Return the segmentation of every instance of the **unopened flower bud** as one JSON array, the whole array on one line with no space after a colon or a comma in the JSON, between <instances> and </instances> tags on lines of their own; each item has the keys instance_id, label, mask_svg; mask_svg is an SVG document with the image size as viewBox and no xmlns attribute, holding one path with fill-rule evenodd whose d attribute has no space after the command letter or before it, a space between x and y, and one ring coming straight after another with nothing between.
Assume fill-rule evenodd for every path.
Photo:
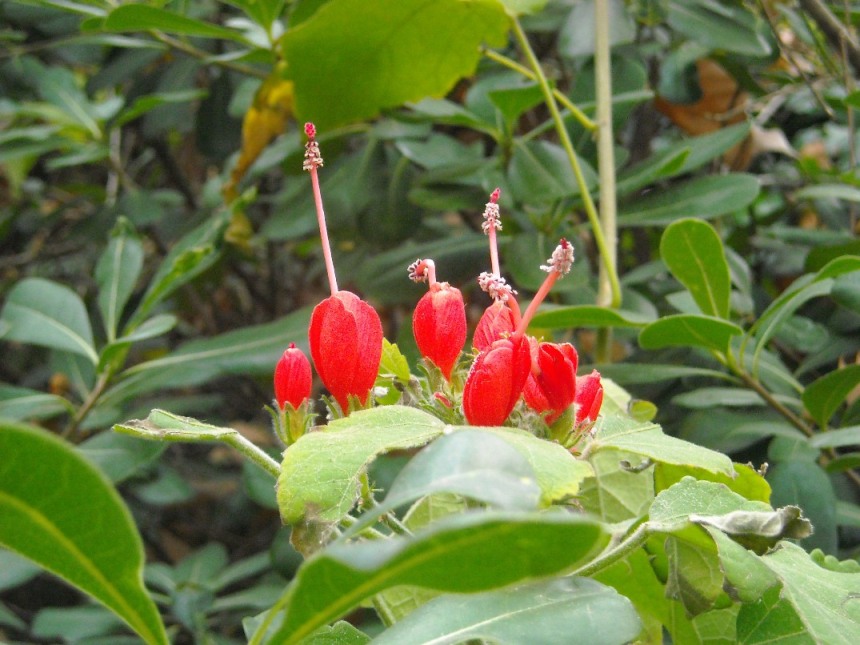
<instances>
[{"instance_id":1,"label":"unopened flower bud","mask_svg":"<svg viewBox=\"0 0 860 645\"><path fill-rule=\"evenodd\" d=\"M577 407L575 420L576 426L585 423L592 423L596 420L601 408L604 396L604 392L601 381L601 376L597 370L593 370L591 373L585 376L577 377L575 401Z\"/></svg>"},{"instance_id":2,"label":"unopened flower bud","mask_svg":"<svg viewBox=\"0 0 860 645\"><path fill-rule=\"evenodd\" d=\"M303 351L292 342L278 362L274 374L274 383L275 399L282 410L288 402L296 410L311 396L312 382L311 365Z\"/></svg>"},{"instance_id":3,"label":"unopened flower bud","mask_svg":"<svg viewBox=\"0 0 860 645\"><path fill-rule=\"evenodd\" d=\"M474 362L467 378L463 393L463 412L469 424L480 426L498 426L503 424L512 411L521 395L531 367L531 359L528 343L524 336L516 339L507 338L495 341L488 349L480 353Z\"/></svg>"},{"instance_id":4,"label":"unopened flower bud","mask_svg":"<svg viewBox=\"0 0 860 645\"><path fill-rule=\"evenodd\" d=\"M453 369L465 344L467 332L467 327L464 302L460 290L447 284L437 282L431 286L429 291L418 301L413 313L413 333L419 350L424 357L434 363L441 371L446 379L450 380Z\"/></svg>"},{"instance_id":5,"label":"unopened flower bud","mask_svg":"<svg viewBox=\"0 0 860 645\"><path fill-rule=\"evenodd\" d=\"M378 374L381 359L383 333L381 321L378 314L372 306L349 291L341 290L317 304L312 314L309 329L309 343L314 365L323 383L338 402L345 414L349 409L349 397L355 395L364 406Z\"/></svg>"}]
</instances>

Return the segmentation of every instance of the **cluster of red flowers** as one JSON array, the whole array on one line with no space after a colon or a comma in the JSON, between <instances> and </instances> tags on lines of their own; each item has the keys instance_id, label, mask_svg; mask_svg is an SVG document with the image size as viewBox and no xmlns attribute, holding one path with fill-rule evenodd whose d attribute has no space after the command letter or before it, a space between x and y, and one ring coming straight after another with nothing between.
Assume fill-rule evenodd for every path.
<instances>
[{"instance_id":1,"label":"cluster of red flowers","mask_svg":"<svg viewBox=\"0 0 860 645\"><path fill-rule=\"evenodd\" d=\"M577 378L578 356L572 344L539 341L525 333L531 319L556 280L569 271L574 259L572 244L562 239L544 269L549 275L524 313L520 312L515 293L500 275L495 234L501 228L497 188L486 205L483 228L489 237L492 272L480 275L479 284L494 300L481 317L473 336L473 349L477 352L462 387L462 412L469 425L502 426L521 399L550 426L564 426L551 435L564 438L594 423L602 404L603 390L598 371ZM315 307L310 321L309 342L312 359L323 383L346 415L352 405L366 406L378 372L382 349L383 332L379 315L371 306L350 291L338 290L328 240L317 172L323 164L312 124L306 124L307 142L304 167L311 175L324 253L332 295ZM408 268L411 280L429 283L428 292L418 301L413 314L413 332L419 351L450 385L467 338L465 304L460 290L436 279L435 263L429 259L418 260ZM275 367L275 397L281 411L304 409L311 392L311 366L304 354L292 343ZM444 404L450 405L449 398L439 391L433 395Z\"/></svg>"}]
</instances>

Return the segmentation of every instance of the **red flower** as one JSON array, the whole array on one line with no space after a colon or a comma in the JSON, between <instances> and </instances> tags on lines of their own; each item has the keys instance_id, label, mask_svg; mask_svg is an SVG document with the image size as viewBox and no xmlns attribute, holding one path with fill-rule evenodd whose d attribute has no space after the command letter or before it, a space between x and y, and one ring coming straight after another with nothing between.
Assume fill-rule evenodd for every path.
<instances>
[{"instance_id":1,"label":"red flower","mask_svg":"<svg viewBox=\"0 0 860 645\"><path fill-rule=\"evenodd\" d=\"M551 424L574 402L577 382L576 373L578 362L578 355L574 347L568 343L561 344L533 341L532 352L533 370L530 374L524 389L524 397L527 405L538 413L549 412L546 418L547 423Z\"/></svg>"},{"instance_id":2,"label":"red flower","mask_svg":"<svg viewBox=\"0 0 860 645\"><path fill-rule=\"evenodd\" d=\"M602 405L604 393L599 372L593 370L591 374L577 378L576 383L576 392L575 401L577 405L575 423L578 425L584 422L593 423L596 419L600 411Z\"/></svg>"},{"instance_id":3,"label":"red flower","mask_svg":"<svg viewBox=\"0 0 860 645\"><path fill-rule=\"evenodd\" d=\"M276 401L282 410L288 402L293 408L297 409L311 396L312 380L311 365L303 351L297 348L295 344L291 343L278 362L274 374L274 388Z\"/></svg>"},{"instance_id":4,"label":"red flower","mask_svg":"<svg viewBox=\"0 0 860 645\"><path fill-rule=\"evenodd\" d=\"M477 325L473 338L473 347L482 352L491 346L495 341L513 334L516 327L514 315L511 309L501 301L496 301L487 307Z\"/></svg>"},{"instance_id":5,"label":"red flower","mask_svg":"<svg viewBox=\"0 0 860 645\"><path fill-rule=\"evenodd\" d=\"M344 413L348 412L349 396L356 396L364 406L378 373L381 358L383 333L379 315L370 305L351 292L341 290L318 304L312 313L309 330L309 343L314 365L323 383L340 405Z\"/></svg>"},{"instance_id":6,"label":"red flower","mask_svg":"<svg viewBox=\"0 0 860 645\"><path fill-rule=\"evenodd\" d=\"M469 424L481 426L495 426L502 425L512 411L520 397L531 368L531 359L527 340L521 336L514 339L506 338L495 341L488 349L480 353L473 363L465 384L463 395L463 407L465 416Z\"/></svg>"},{"instance_id":7,"label":"red flower","mask_svg":"<svg viewBox=\"0 0 860 645\"><path fill-rule=\"evenodd\" d=\"M453 368L465 344L467 329L464 301L460 290L447 284L438 282L431 285L430 289L418 302L413 313L413 332L418 348L422 355L439 367L446 379L450 380Z\"/></svg>"}]
</instances>

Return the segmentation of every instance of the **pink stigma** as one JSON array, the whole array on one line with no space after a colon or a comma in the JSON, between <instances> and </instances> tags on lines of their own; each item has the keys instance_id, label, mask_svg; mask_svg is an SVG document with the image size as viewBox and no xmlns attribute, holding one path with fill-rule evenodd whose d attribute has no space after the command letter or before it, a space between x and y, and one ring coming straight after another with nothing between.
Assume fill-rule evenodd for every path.
<instances>
[{"instance_id":1,"label":"pink stigma","mask_svg":"<svg viewBox=\"0 0 860 645\"><path fill-rule=\"evenodd\" d=\"M490 199L491 203L497 203L500 196L500 188L497 187L492 193L490 196Z\"/></svg>"},{"instance_id":2,"label":"pink stigma","mask_svg":"<svg viewBox=\"0 0 860 645\"><path fill-rule=\"evenodd\" d=\"M307 122L304 127L305 132L308 139L313 140L316 135L316 129L313 123Z\"/></svg>"}]
</instances>

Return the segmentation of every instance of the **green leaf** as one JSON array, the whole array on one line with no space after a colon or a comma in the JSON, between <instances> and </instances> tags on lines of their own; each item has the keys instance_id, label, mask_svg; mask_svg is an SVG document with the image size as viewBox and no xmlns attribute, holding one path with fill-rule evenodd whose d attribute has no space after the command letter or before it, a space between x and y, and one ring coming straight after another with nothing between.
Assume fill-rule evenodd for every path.
<instances>
[{"instance_id":1,"label":"green leaf","mask_svg":"<svg viewBox=\"0 0 860 645\"><path fill-rule=\"evenodd\" d=\"M60 396L41 392L27 388L5 385L0 385L0 417L7 420L18 421L33 419L45 419L65 413L73 414L74 409L70 402Z\"/></svg>"},{"instance_id":2,"label":"green leaf","mask_svg":"<svg viewBox=\"0 0 860 645\"><path fill-rule=\"evenodd\" d=\"M558 443L543 440L524 430L506 427L504 428L482 428L487 431L492 432L514 448L524 457L533 469L542 493L541 504L546 505L566 500L577 495L583 482L594 473L587 462L576 458Z\"/></svg>"},{"instance_id":3,"label":"green leaf","mask_svg":"<svg viewBox=\"0 0 860 645\"><path fill-rule=\"evenodd\" d=\"M715 407L719 406L734 407L765 406L766 402L754 391L740 388L728 387L706 387L686 392L672 398L672 403L685 407L694 409ZM797 406L799 402L796 398L774 395L774 398L784 404Z\"/></svg>"},{"instance_id":4,"label":"green leaf","mask_svg":"<svg viewBox=\"0 0 860 645\"><path fill-rule=\"evenodd\" d=\"M723 52L727 51L746 56L761 57L771 54L771 44L758 33L756 26L758 22L756 17L741 5L728 5L710 0L669 0L667 10L667 22L673 29L703 45L717 51Z\"/></svg>"},{"instance_id":5,"label":"green leaf","mask_svg":"<svg viewBox=\"0 0 860 645\"><path fill-rule=\"evenodd\" d=\"M844 402L846 398L860 383L860 365L849 365L839 369L835 370L821 377L806 387L802 395L803 403L806 409L817 422L821 428L826 428L832 416Z\"/></svg>"},{"instance_id":6,"label":"green leaf","mask_svg":"<svg viewBox=\"0 0 860 645\"><path fill-rule=\"evenodd\" d=\"M745 603L755 602L771 587L777 584L777 578L764 564L758 556L736 542L720 530L706 525L706 529L716 544L719 555L721 568L725 576L729 592L731 596Z\"/></svg>"},{"instance_id":7,"label":"green leaf","mask_svg":"<svg viewBox=\"0 0 860 645\"><path fill-rule=\"evenodd\" d=\"M606 545L608 538L598 523L573 514L517 514L497 512L478 512L446 518L412 537L357 543L335 543L306 561L285 594L273 608L270 617L285 610L284 622L271 641L284 644L296 643L319 627L341 616L369 596L396 585L414 585L446 592L463 593L490 590L524 580L554 575L571 569L593 557ZM267 626L265 622L250 641L258 644Z\"/></svg>"},{"instance_id":8,"label":"green leaf","mask_svg":"<svg viewBox=\"0 0 860 645\"><path fill-rule=\"evenodd\" d=\"M746 645L762 645L774 643L789 643L793 645L813 645L818 642L812 638L789 599L784 597L779 586L774 586L765 592L757 602L746 603L741 606L737 620L737 641Z\"/></svg>"},{"instance_id":9,"label":"green leaf","mask_svg":"<svg viewBox=\"0 0 860 645\"><path fill-rule=\"evenodd\" d=\"M655 468L654 475L656 491L661 492L667 489L687 476L692 476L699 480L709 481L719 483L748 500L769 503L771 495L771 488L764 476L747 464L733 463L734 473L731 477L723 473L715 473L692 468L667 464L658 464Z\"/></svg>"},{"instance_id":10,"label":"green leaf","mask_svg":"<svg viewBox=\"0 0 860 645\"><path fill-rule=\"evenodd\" d=\"M817 434L808 440L810 445L816 448L831 448L851 446L860 446L860 425L858 425L825 432Z\"/></svg>"},{"instance_id":11,"label":"green leaf","mask_svg":"<svg viewBox=\"0 0 860 645\"><path fill-rule=\"evenodd\" d=\"M712 133L686 138L657 152L644 161L619 173L617 189L619 195L626 195L645 187L659 180L691 172L723 154L733 146L745 139L749 132L749 123L741 123L719 129Z\"/></svg>"},{"instance_id":12,"label":"green leaf","mask_svg":"<svg viewBox=\"0 0 860 645\"><path fill-rule=\"evenodd\" d=\"M363 0L332 0L283 36L284 58L289 61L289 73L295 84L296 111L300 118L313 120L323 131L339 124L371 118L381 110L424 98L444 96L461 77L472 74L480 57L480 45L502 46L509 27L509 20L500 2L484 0L464 2L458 0L440 0L428 3L422 0L401 0L395 3L368 3ZM362 69L360 77L356 77L355 70Z\"/></svg>"},{"instance_id":13,"label":"green leaf","mask_svg":"<svg viewBox=\"0 0 860 645\"><path fill-rule=\"evenodd\" d=\"M837 199L855 202L860 202L860 189L846 184L823 184L806 187L798 191L794 195L795 199Z\"/></svg>"},{"instance_id":14,"label":"green leaf","mask_svg":"<svg viewBox=\"0 0 860 645\"><path fill-rule=\"evenodd\" d=\"M26 278L15 285L9 293L0 317L11 327L3 338L71 352L87 357L95 365L98 361L98 356L94 348L92 331L84 303L74 291L62 285L40 278Z\"/></svg>"},{"instance_id":15,"label":"green leaf","mask_svg":"<svg viewBox=\"0 0 860 645\"><path fill-rule=\"evenodd\" d=\"M383 338L383 350L379 370L380 375L390 375L397 379L401 384L408 384L411 377L408 361L400 351L396 344L390 343L387 339Z\"/></svg>"},{"instance_id":16,"label":"green leaf","mask_svg":"<svg viewBox=\"0 0 860 645\"><path fill-rule=\"evenodd\" d=\"M782 323L792 315L803 304L814 298L829 294L837 277L856 271L860 271L860 256L841 256L829 262L815 274L805 276L797 280L767 307L747 333L748 338L754 337L757 344L753 359L753 372L757 370L758 363L766 345L779 329Z\"/></svg>"},{"instance_id":17,"label":"green leaf","mask_svg":"<svg viewBox=\"0 0 860 645\"><path fill-rule=\"evenodd\" d=\"M534 328L551 329L562 329L580 327L595 327L602 328L606 327L635 328L642 327L654 321L654 317L633 311L627 311L591 305L576 305L572 306L545 308L535 315L531 323Z\"/></svg>"},{"instance_id":18,"label":"green leaf","mask_svg":"<svg viewBox=\"0 0 860 645\"><path fill-rule=\"evenodd\" d=\"M125 333L129 333L144 319L149 316L152 309L181 286L191 280L213 264L219 255L217 247L229 222L229 215L226 211L214 216L184 236L174 244L151 280L139 306L126 326ZM144 5L123 5L123 7L138 6Z\"/></svg>"},{"instance_id":19,"label":"green leaf","mask_svg":"<svg viewBox=\"0 0 860 645\"><path fill-rule=\"evenodd\" d=\"M145 469L161 455L167 447L165 443L146 441L112 432L100 432L77 446L78 452L99 468L114 483L123 481Z\"/></svg>"},{"instance_id":20,"label":"green leaf","mask_svg":"<svg viewBox=\"0 0 860 645\"><path fill-rule=\"evenodd\" d=\"M578 195L580 191L566 154L560 145L544 141L529 141L515 140L508 170L508 179L512 193L517 201L528 202L549 202ZM583 172L587 186L591 189L597 186L598 176L591 167L583 163Z\"/></svg>"},{"instance_id":21,"label":"green leaf","mask_svg":"<svg viewBox=\"0 0 860 645\"><path fill-rule=\"evenodd\" d=\"M132 518L116 491L98 470L76 454L71 447L48 433L23 425L4 424L0 432L0 454L14 454L16 458L0 460L0 506L4 520L0 525L0 543L34 561L95 598L119 616L148 643L166 644L168 640L156 608L142 584L143 548Z\"/></svg>"},{"instance_id":22,"label":"green leaf","mask_svg":"<svg viewBox=\"0 0 860 645\"><path fill-rule=\"evenodd\" d=\"M685 217L694 217L702 219L709 219L744 208L758 196L760 188L756 176L740 173L732 173L725 175L709 175L687 181L679 185L664 189L654 191L632 203L623 206L619 209L618 226L654 226L666 224Z\"/></svg>"},{"instance_id":23,"label":"green leaf","mask_svg":"<svg viewBox=\"0 0 860 645\"><path fill-rule=\"evenodd\" d=\"M857 626L860 622L860 603L857 598L857 591L860 587L860 573L839 573L817 566L803 549L791 543L785 542L761 558L783 583L782 596L790 602L813 641L817 643L840 644L850 645L856 641Z\"/></svg>"},{"instance_id":24,"label":"green leaf","mask_svg":"<svg viewBox=\"0 0 860 645\"><path fill-rule=\"evenodd\" d=\"M537 483L534 470L519 451L489 431L477 429L464 429L441 437L423 449L407 463L392 483L384 500L362 515L360 521L350 528L346 535L356 535L386 513L422 497L438 493L454 493L505 510L533 510L537 508L541 495L541 490Z\"/></svg>"},{"instance_id":25,"label":"green leaf","mask_svg":"<svg viewBox=\"0 0 860 645\"><path fill-rule=\"evenodd\" d=\"M660 244L661 257L674 276L686 287L703 313L712 316L727 318L729 313L729 303L731 288L729 269L721 239L711 225L700 220L684 219L673 223L664 231Z\"/></svg>"},{"instance_id":26,"label":"green leaf","mask_svg":"<svg viewBox=\"0 0 860 645\"><path fill-rule=\"evenodd\" d=\"M285 452L277 489L278 502L283 522L293 525L305 519L323 522L337 522L349 512L359 497L361 477L369 464L377 455L394 450L422 446L441 434L445 424L426 412L401 406L387 406L354 413L348 417L340 419L303 436Z\"/></svg>"},{"instance_id":27,"label":"green leaf","mask_svg":"<svg viewBox=\"0 0 860 645\"><path fill-rule=\"evenodd\" d=\"M639 467L641 459L638 455L612 450L614 451L599 451L589 456L589 460L594 472L594 477L585 481L578 499L584 510L594 514L606 523L615 523L642 517L654 499L653 470L646 468L640 471L629 466Z\"/></svg>"},{"instance_id":28,"label":"green leaf","mask_svg":"<svg viewBox=\"0 0 860 645\"><path fill-rule=\"evenodd\" d=\"M374 639L377 645L398 645L404 643L432 643L436 645L452 645L473 639L488 640L501 645L516 645L528 642L555 642L561 634L576 634L576 640L582 642L620 645L635 640L641 629L640 621L630 601L610 588L592 580L583 578L563 578L505 590L492 591L468 596L441 596L430 601Z\"/></svg>"},{"instance_id":29,"label":"green leaf","mask_svg":"<svg viewBox=\"0 0 860 645\"><path fill-rule=\"evenodd\" d=\"M194 340L184 344L167 356L139 364L124 372L125 379L106 392L102 402L106 405L116 403L154 389L196 385L225 374L241 374L270 375L285 348L292 342L306 349L307 327L311 311L307 308L295 312L279 320L261 325L247 327L206 339ZM147 322L137 329L142 330Z\"/></svg>"},{"instance_id":30,"label":"green leaf","mask_svg":"<svg viewBox=\"0 0 860 645\"><path fill-rule=\"evenodd\" d=\"M138 97L133 104L121 112L117 117L113 125L116 126L121 126L132 121L158 107L167 104L183 103L200 100L206 97L207 93L205 90L195 89L191 90L181 90L156 93Z\"/></svg>"},{"instance_id":31,"label":"green leaf","mask_svg":"<svg viewBox=\"0 0 860 645\"><path fill-rule=\"evenodd\" d=\"M698 347L722 353L727 353L732 337L743 334L743 329L731 322L715 317L691 314L678 314L664 317L646 326L640 333L638 339L641 347L645 349L657 349L673 346Z\"/></svg>"},{"instance_id":32,"label":"green leaf","mask_svg":"<svg viewBox=\"0 0 860 645\"><path fill-rule=\"evenodd\" d=\"M594 432L594 438L588 448L589 453L606 450L619 450L650 459L656 462L695 467L712 472L720 472L733 477L734 472L731 460L725 455L664 434L658 424L637 422L621 416L598 417Z\"/></svg>"},{"instance_id":33,"label":"green leaf","mask_svg":"<svg viewBox=\"0 0 860 645\"><path fill-rule=\"evenodd\" d=\"M109 13L103 24L103 29L118 32L129 32L151 30L163 31L169 33L200 37L233 40L245 43L245 39L240 32L224 28L217 25L194 19L179 13L143 4L125 4L117 7Z\"/></svg>"},{"instance_id":34,"label":"green leaf","mask_svg":"<svg viewBox=\"0 0 860 645\"><path fill-rule=\"evenodd\" d=\"M700 376L717 379L733 381L734 377L724 372L706 368L678 365L628 362L615 364L600 364L595 367L601 374L623 385L645 384Z\"/></svg>"},{"instance_id":35,"label":"green leaf","mask_svg":"<svg viewBox=\"0 0 860 645\"><path fill-rule=\"evenodd\" d=\"M135 287L143 265L143 247L131 223L125 218L121 216L112 232L110 242L98 262L95 272L95 277L99 288L98 303L109 341L115 340L120 318L124 308Z\"/></svg>"},{"instance_id":36,"label":"green leaf","mask_svg":"<svg viewBox=\"0 0 860 645\"><path fill-rule=\"evenodd\" d=\"M835 553L838 543L838 532L835 509L837 498L831 481L827 474L815 461L803 459L793 459L779 462L769 468L767 478L772 488L772 505L784 505L789 504L801 507L815 528L815 532L809 537L803 536L802 544L806 549L820 548L829 553Z\"/></svg>"},{"instance_id":37,"label":"green leaf","mask_svg":"<svg viewBox=\"0 0 860 645\"><path fill-rule=\"evenodd\" d=\"M723 592L724 577L719 566L719 560L709 548L690 543L670 535L665 544L666 555L669 559L669 573L666 583L666 596L682 602L689 615L696 616L713 609L717 600Z\"/></svg>"},{"instance_id":38,"label":"green leaf","mask_svg":"<svg viewBox=\"0 0 860 645\"><path fill-rule=\"evenodd\" d=\"M616 562L596 573L593 578L602 583L610 586L632 602L644 624L644 631L648 638L641 638L641 642L663 643L663 624L669 624L668 604L663 583L658 579L651 562L651 558L645 549L637 549L625 558Z\"/></svg>"}]
</instances>

